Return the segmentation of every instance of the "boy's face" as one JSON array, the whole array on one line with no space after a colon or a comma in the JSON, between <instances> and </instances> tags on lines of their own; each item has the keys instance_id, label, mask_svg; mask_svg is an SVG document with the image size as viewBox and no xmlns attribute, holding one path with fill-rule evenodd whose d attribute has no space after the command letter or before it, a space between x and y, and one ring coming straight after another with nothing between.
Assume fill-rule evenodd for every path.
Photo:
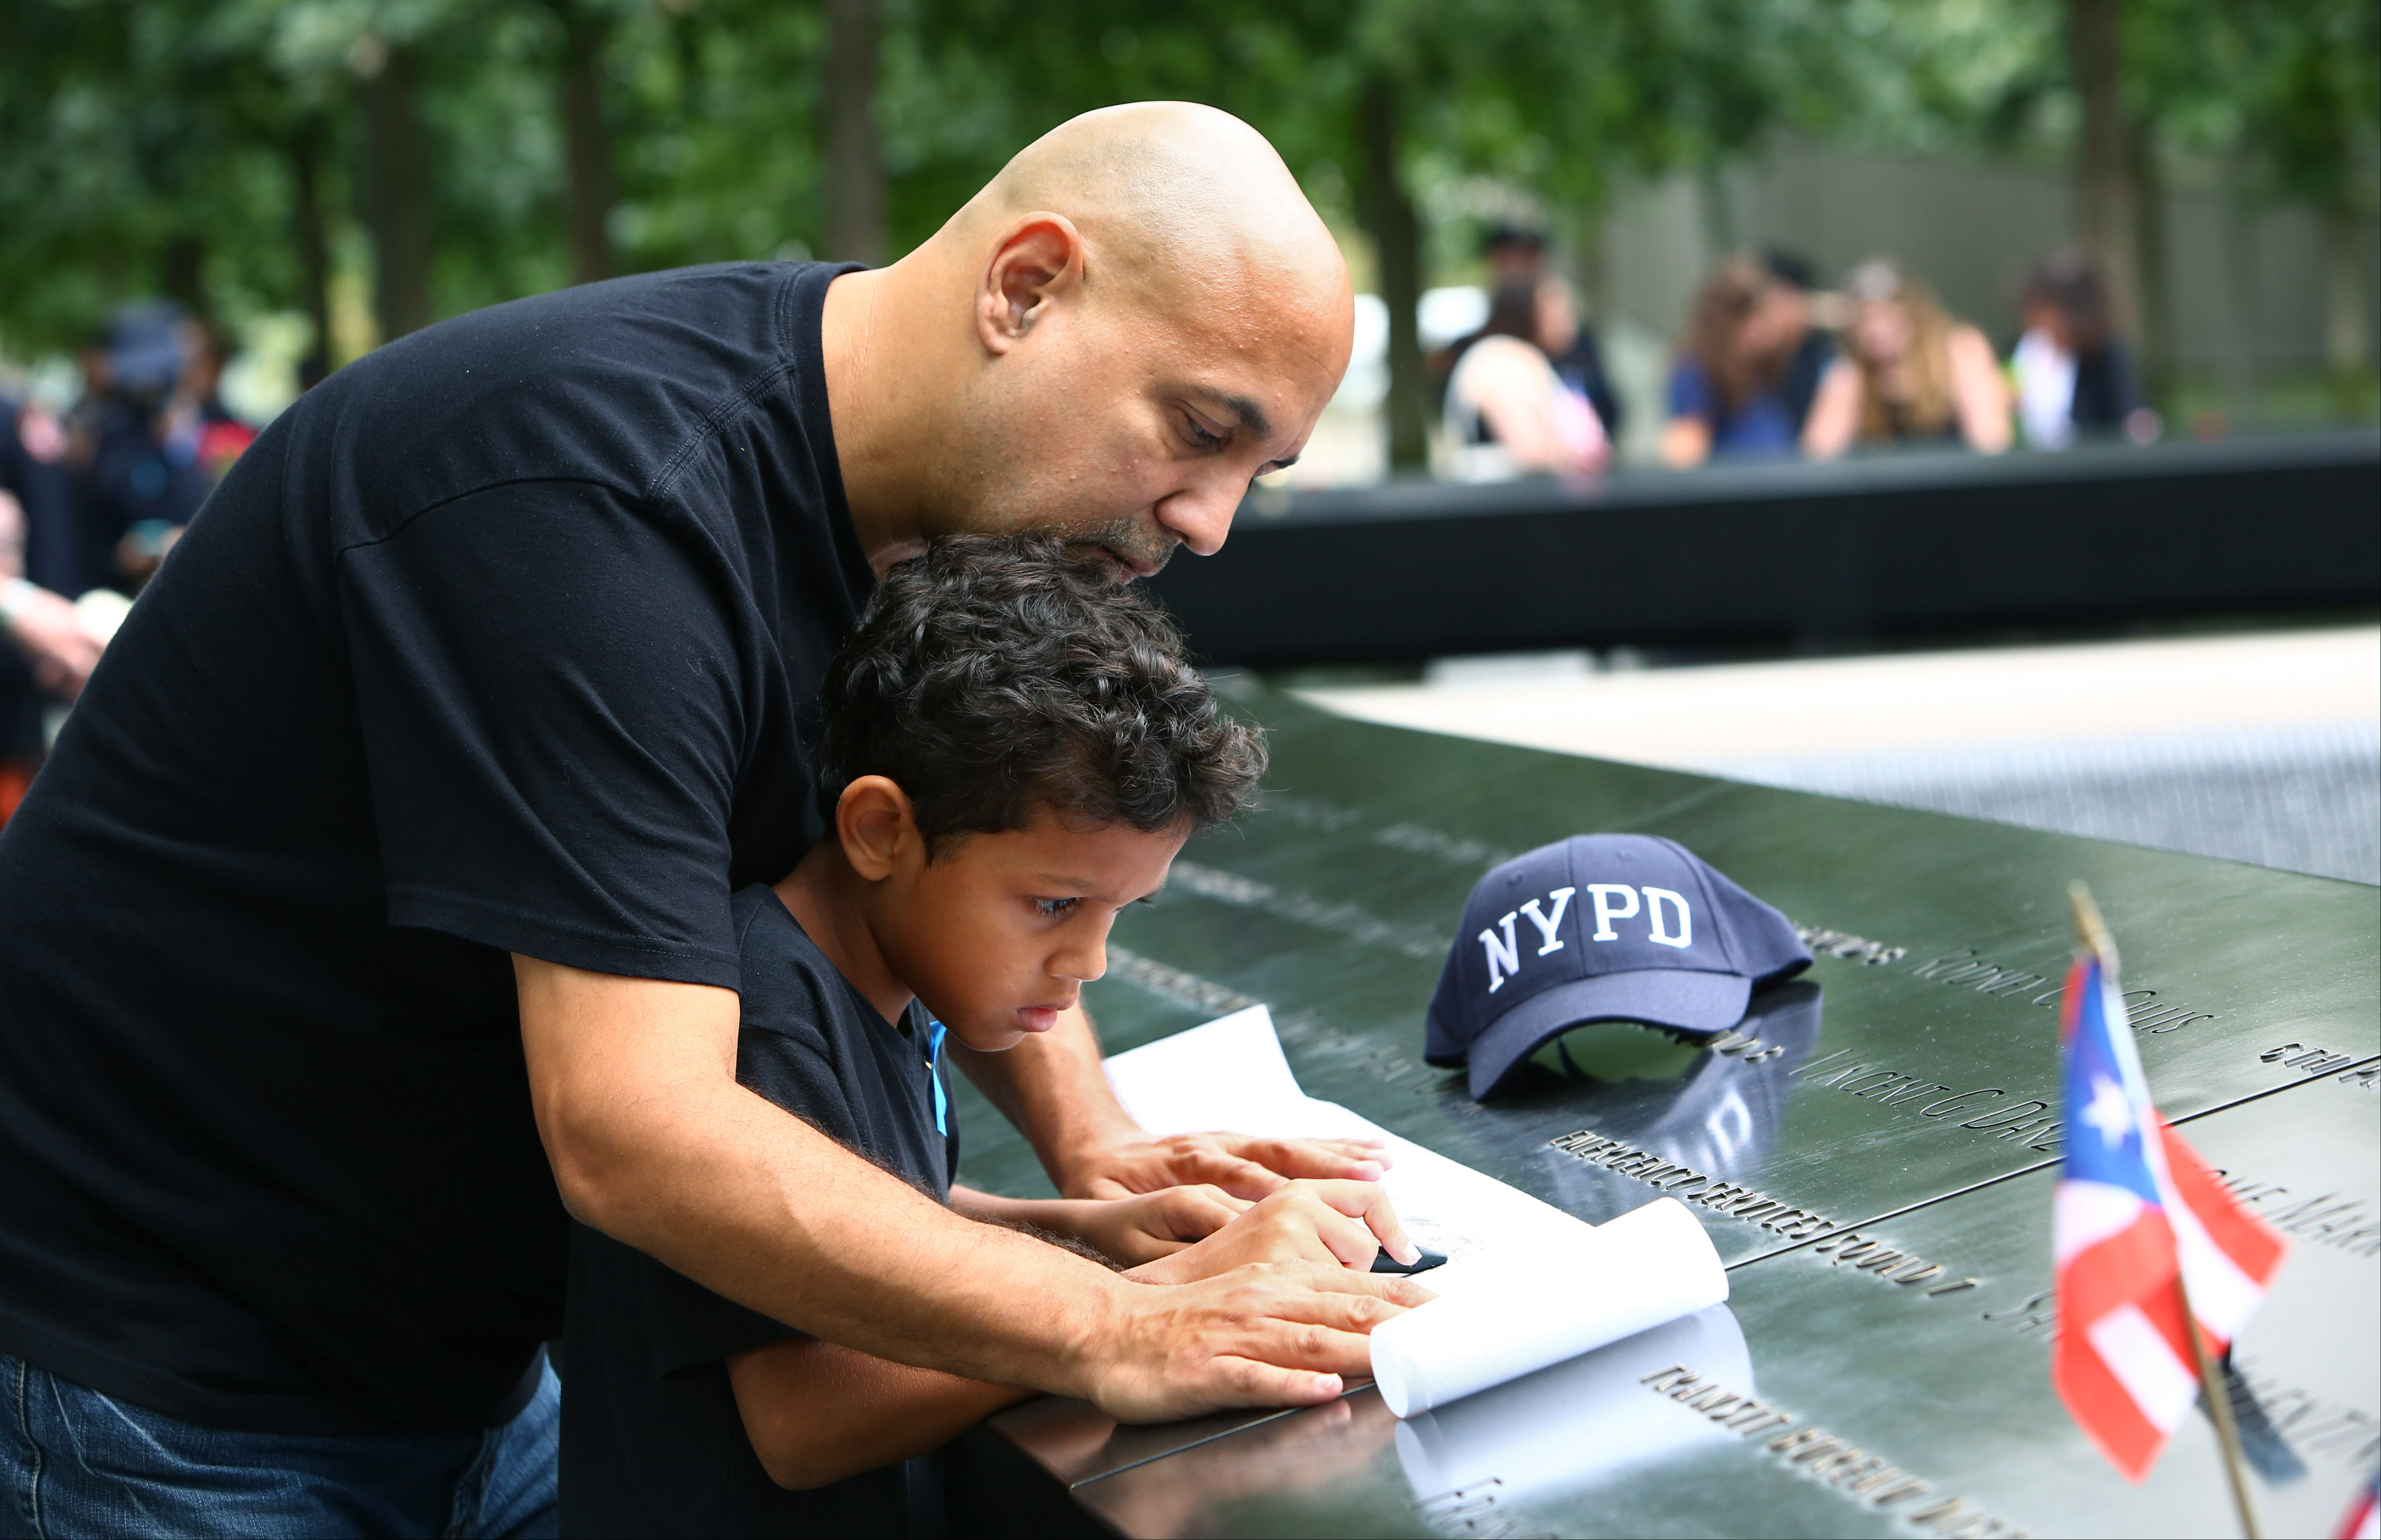
<instances>
[{"instance_id":1,"label":"boy's face","mask_svg":"<svg viewBox=\"0 0 2381 1540\"><path fill-rule=\"evenodd\" d=\"M971 1049L996 1052L1051 1027L1060 1013L1078 1002L1081 984L1105 973L1105 940L1117 910L1154 894L1186 838L1185 831L1144 833L1125 823L1095 824L1068 819L1044 810L1023 830L962 837L927 863L914 836L873 896L871 924L888 966Z\"/></svg>"}]
</instances>

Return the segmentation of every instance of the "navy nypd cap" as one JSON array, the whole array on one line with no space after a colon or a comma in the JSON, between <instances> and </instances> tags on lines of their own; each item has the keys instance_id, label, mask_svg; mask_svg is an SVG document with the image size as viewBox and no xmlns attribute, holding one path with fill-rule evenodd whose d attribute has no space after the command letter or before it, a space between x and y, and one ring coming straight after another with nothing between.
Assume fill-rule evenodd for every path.
<instances>
[{"instance_id":1,"label":"navy nypd cap","mask_svg":"<svg viewBox=\"0 0 2381 1540\"><path fill-rule=\"evenodd\" d=\"M1673 842L1646 834L1579 834L1523 855L1493 869L1474 887L1428 1012L1425 1059L1441 1067L1468 1066L1471 1093L1484 1097L1519 1063L1562 1031L1588 1022L1621 1019L1697 1033L1722 1032L1743 1018L1753 985L1798 973L1813 957L1785 916Z\"/></svg>"}]
</instances>

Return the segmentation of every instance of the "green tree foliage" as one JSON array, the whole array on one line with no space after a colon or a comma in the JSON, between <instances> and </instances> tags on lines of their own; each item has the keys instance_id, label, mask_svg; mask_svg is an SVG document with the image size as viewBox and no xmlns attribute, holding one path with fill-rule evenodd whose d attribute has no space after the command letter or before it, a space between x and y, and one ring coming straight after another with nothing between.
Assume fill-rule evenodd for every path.
<instances>
[{"instance_id":1,"label":"green tree foliage","mask_svg":"<svg viewBox=\"0 0 2381 1540\"><path fill-rule=\"evenodd\" d=\"M0 326L13 352L69 346L119 300L161 291L224 319L284 309L328 320L336 270L381 285L384 330L599 273L827 248L829 34L825 0L15 0L0 15ZM1560 235L1585 236L1624 180L1743 154L1778 127L1893 144L2061 153L2075 130L2061 0L1221 0L1191 8L1138 0L873 0L880 44L873 93L885 243L895 254L923 237L1017 148L1072 114L1114 101L1165 97L1211 102L1267 133L1335 223L1363 225L1393 314L1468 237L1442 189L1487 182L1545 212ZM2144 133L2178 145L2238 149L2270 190L2355 212L2372 208L2377 14L2370 0L2125 0L2126 101ZM1415 412L1418 357L1404 327L1394 346L1399 414ZM418 316L397 301L411 262Z\"/></svg>"}]
</instances>

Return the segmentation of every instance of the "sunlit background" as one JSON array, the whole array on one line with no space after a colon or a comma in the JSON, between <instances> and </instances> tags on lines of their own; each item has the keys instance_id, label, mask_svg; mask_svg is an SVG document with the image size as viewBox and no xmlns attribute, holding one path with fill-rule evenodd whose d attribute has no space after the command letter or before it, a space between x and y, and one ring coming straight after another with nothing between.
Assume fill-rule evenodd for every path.
<instances>
[{"instance_id":1,"label":"sunlit background","mask_svg":"<svg viewBox=\"0 0 2381 1540\"><path fill-rule=\"evenodd\" d=\"M1187 6L1127 0L15 0L0 12L0 395L18 405L29 454L72 459L143 347L176 349L201 469L212 475L306 385L393 337L479 306L605 276L714 260L894 259L924 237L1016 150L1071 114L1121 100L1184 97L1230 109L1270 137L1340 238L1360 291L1357 356L1306 456L1252 517L1339 490L1484 478L1446 397L1502 279L1555 285L1577 328L1531 339L1557 360L1581 348L1605 440L1582 463L1623 501L1696 461L1755 457L1678 439L1688 366L1718 368L1702 306L1730 270L1804 297L1809 334L1847 358L1880 258L1986 349L2001 438L2021 457L2069 444L2167 467L2192 445L2301 440L2356 461L2375 420L2381 8L2365 0L1233 0ZM1597 637L1515 657L1387 657L1353 638L1267 663L1265 677L1344 711L2381 880L2381 638L2371 604L2282 596L2226 613L2138 612L2077 628L2015 619L1926 636ZM2037 423L2026 368L2027 299L2058 263L2087 275L2124 399L2095 423ZM86 584L133 595L174 531L125 515L84 540ZM1948 455L1998 445L1930 428L1916 448ZM1766 477L1813 453L1791 434L1768 446ZM17 784L40 756L23 728ZM1852 457L1884 454L1864 427Z\"/></svg>"},{"instance_id":2,"label":"sunlit background","mask_svg":"<svg viewBox=\"0 0 2381 1540\"><path fill-rule=\"evenodd\" d=\"M1699 278L1726 252L1777 247L1804 257L1825 285L1863 257L1892 255L2007 350L2028 261L2070 244L2097 255L2167 431L2200 435L2363 418L2374 409L2376 11L2362 0L1955 0L1933 5L1875 0L1318 0L1178 6L1105 0L1047 6L1005 0L18 0L0 25L0 358L62 406L75 388L73 352L125 300L172 298L234 346L226 400L258 418L291 398L310 354L332 367L438 317L588 278L698 261L813 255L881 261L917 243L1018 147L1076 111L1136 97L1191 98L1231 109L1270 136L1340 235L1370 304L1363 347L1308 476L1351 481L1429 456L1423 392L1392 389L1485 314L1482 235L1498 222L1536 228L1578 286L1625 402L1623 462L1652 457L1667 358ZM1392 437L1376 426L1392 400L1411 418ZM1419 314L1411 341L1388 316Z\"/></svg>"}]
</instances>

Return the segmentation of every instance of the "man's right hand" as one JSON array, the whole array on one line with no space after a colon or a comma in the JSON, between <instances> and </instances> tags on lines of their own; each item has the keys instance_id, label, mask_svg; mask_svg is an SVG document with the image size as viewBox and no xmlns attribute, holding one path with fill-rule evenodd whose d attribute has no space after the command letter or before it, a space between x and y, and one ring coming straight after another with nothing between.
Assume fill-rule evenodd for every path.
<instances>
[{"instance_id":1,"label":"man's right hand","mask_svg":"<svg viewBox=\"0 0 2381 1540\"><path fill-rule=\"evenodd\" d=\"M1347 1378L1370 1376L1370 1330L1435 1296L1410 1279L1357 1271L1337 1263L1294 1261L1250 1265L1199 1282L1131 1290L1120 1303L1121 1316L1112 1317L1080 1349L1086 1362L1089 1399L1119 1422L1160 1422L1225 1407L1303 1405L1327 1401L1342 1393Z\"/></svg>"}]
</instances>

